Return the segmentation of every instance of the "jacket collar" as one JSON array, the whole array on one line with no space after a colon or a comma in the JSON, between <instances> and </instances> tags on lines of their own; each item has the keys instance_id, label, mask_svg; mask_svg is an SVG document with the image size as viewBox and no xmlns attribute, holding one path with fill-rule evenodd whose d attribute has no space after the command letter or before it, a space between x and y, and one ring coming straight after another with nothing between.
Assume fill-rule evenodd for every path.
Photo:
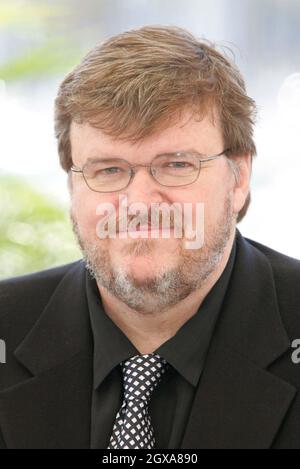
<instances>
[{"instance_id":1,"label":"jacket collar","mask_svg":"<svg viewBox=\"0 0 300 469\"><path fill-rule=\"evenodd\" d=\"M237 229L237 256L221 314L209 352L198 391L196 395L182 444L182 448L269 448L296 393L296 389L290 384L280 379L266 369L290 349L290 342L282 322L278 306L272 268L266 256L241 236Z\"/></svg>"},{"instance_id":2,"label":"jacket collar","mask_svg":"<svg viewBox=\"0 0 300 469\"><path fill-rule=\"evenodd\" d=\"M28 378L0 392L0 425L7 448L90 448L90 422L92 383L92 341L84 285L85 266L80 260L68 271L56 288L46 307L33 327L14 352L15 357L28 371Z\"/></svg>"},{"instance_id":3,"label":"jacket collar","mask_svg":"<svg viewBox=\"0 0 300 469\"><path fill-rule=\"evenodd\" d=\"M282 321L279 309L272 267L267 257L247 240L236 230L237 251L236 260L227 292L223 305L223 309L216 339L222 346L231 348L238 354L250 360L264 369L273 362L290 347L290 342Z\"/></svg>"},{"instance_id":4,"label":"jacket collar","mask_svg":"<svg viewBox=\"0 0 300 469\"><path fill-rule=\"evenodd\" d=\"M86 295L84 286L85 278L85 266L83 261L78 261L66 274L58 285L40 317L28 334L14 352L15 357L34 375L39 374L44 371L55 367L66 361L89 344L91 337L90 325L88 313Z\"/></svg>"}]
</instances>

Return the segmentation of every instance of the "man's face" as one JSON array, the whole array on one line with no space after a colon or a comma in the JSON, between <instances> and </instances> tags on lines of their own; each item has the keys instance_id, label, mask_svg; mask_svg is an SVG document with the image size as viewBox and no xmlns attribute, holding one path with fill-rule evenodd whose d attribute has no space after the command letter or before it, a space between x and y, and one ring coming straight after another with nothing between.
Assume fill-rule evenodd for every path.
<instances>
[{"instance_id":1,"label":"man's face","mask_svg":"<svg viewBox=\"0 0 300 469\"><path fill-rule=\"evenodd\" d=\"M245 190L237 189L234 177L224 156L203 165L198 179L190 185L175 187L162 186L153 179L147 168L139 167L129 186L117 192L100 193L92 191L86 184L81 174L72 173L72 195L71 216L74 229L88 266L98 283L99 287L104 287L112 294L132 308L143 313L151 313L164 310L177 303L202 286L216 269L226 249L232 240L235 226L235 216L242 207L247 194ZM208 117L197 121L186 112L178 123L156 135L134 144L109 137L99 130L88 125L72 123L71 130L72 159L75 166L82 168L89 158L122 158L133 164L149 164L157 154L194 150L203 155L215 155L225 150L219 123L213 124ZM193 219L193 228L196 228L196 207L198 202L204 205L204 224L197 228L204 231L204 244L200 248L192 249L186 248L185 237L177 238L172 231L168 239L150 237L133 239L129 236L121 240L118 236L99 239L96 230L99 219L96 209L100 204L110 202L115 208L117 217L121 211L119 206L120 194L126 197L128 207L134 203L141 203L150 208L152 203L181 204L188 203L192 207Z\"/></svg>"}]
</instances>

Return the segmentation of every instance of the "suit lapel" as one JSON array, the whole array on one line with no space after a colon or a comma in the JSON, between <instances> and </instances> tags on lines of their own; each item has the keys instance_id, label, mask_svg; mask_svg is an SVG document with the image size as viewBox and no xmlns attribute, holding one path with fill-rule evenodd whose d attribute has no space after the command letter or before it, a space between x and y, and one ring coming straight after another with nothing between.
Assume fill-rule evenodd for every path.
<instances>
[{"instance_id":1,"label":"suit lapel","mask_svg":"<svg viewBox=\"0 0 300 469\"><path fill-rule=\"evenodd\" d=\"M290 349L290 342L282 323L278 307L272 269L266 257L242 237L237 230L237 249L236 260L218 324L209 350L203 374L198 387L181 447L187 448L269 448L296 394L296 388L267 371L267 367Z\"/></svg>"},{"instance_id":2,"label":"suit lapel","mask_svg":"<svg viewBox=\"0 0 300 469\"><path fill-rule=\"evenodd\" d=\"M92 342L84 284L85 269L83 263L79 262L65 276L57 287L41 316L32 329L16 350L14 354L17 359L28 371L28 379L0 392L0 413L1 429L7 446L13 448L88 448L90 444L90 423L92 380Z\"/></svg>"},{"instance_id":3,"label":"suit lapel","mask_svg":"<svg viewBox=\"0 0 300 469\"><path fill-rule=\"evenodd\" d=\"M218 350L214 347L209 357L203 377L195 398L181 448L229 449L264 449L270 447L295 395L294 387L243 358L234 352L225 349Z\"/></svg>"}]
</instances>

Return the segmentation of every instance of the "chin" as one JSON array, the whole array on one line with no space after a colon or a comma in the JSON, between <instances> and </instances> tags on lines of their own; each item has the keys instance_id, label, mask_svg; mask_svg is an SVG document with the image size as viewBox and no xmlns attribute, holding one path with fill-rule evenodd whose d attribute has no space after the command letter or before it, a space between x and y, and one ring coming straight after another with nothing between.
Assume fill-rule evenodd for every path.
<instances>
[{"instance_id":1,"label":"chin","mask_svg":"<svg viewBox=\"0 0 300 469\"><path fill-rule=\"evenodd\" d=\"M124 267L128 273L139 277L152 276L156 275L160 268L164 266L160 263L158 264L155 260L145 256L141 255L142 256L129 256Z\"/></svg>"},{"instance_id":2,"label":"chin","mask_svg":"<svg viewBox=\"0 0 300 469\"><path fill-rule=\"evenodd\" d=\"M120 260L114 263L117 271L121 268L122 271L139 283L139 282L143 283L152 279L156 278L161 271L166 269L166 262L162 262L162 258L156 258L156 260L154 256L149 256L141 255L137 256L127 255L120 263Z\"/></svg>"}]
</instances>

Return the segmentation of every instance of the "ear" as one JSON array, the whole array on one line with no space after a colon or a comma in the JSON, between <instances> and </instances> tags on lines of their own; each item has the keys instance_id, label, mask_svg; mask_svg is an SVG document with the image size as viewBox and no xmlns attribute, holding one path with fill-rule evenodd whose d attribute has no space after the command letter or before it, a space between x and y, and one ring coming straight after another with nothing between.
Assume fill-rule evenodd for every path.
<instances>
[{"instance_id":1,"label":"ear","mask_svg":"<svg viewBox=\"0 0 300 469\"><path fill-rule=\"evenodd\" d=\"M233 197L233 211L237 216L244 205L250 188L250 182L252 167L252 158L251 154L245 154L243 155L237 155L230 158L233 162L236 169L236 177L234 178Z\"/></svg>"}]
</instances>

